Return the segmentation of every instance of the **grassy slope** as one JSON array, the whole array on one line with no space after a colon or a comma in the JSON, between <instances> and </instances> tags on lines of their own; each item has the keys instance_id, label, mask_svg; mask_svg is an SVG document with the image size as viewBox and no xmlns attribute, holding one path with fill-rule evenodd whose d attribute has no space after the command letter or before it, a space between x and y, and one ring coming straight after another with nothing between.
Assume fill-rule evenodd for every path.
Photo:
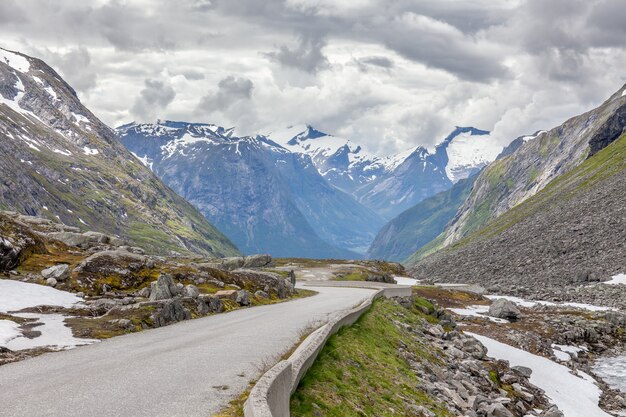
<instances>
[{"instance_id":1,"label":"grassy slope","mask_svg":"<svg viewBox=\"0 0 626 417\"><path fill-rule=\"evenodd\" d=\"M447 416L451 415L430 396L418 388L419 380L406 361L398 355L398 347L402 341L408 345L407 349L417 353L421 360L437 363L439 353L422 344L407 330L398 328L391 322L390 317L418 328L424 316L429 320L436 320L419 312L417 305L409 311L389 300L378 300L368 312L353 326L346 327L330 338L312 368L308 371L291 400L291 415L296 416L315 416L315 410L319 407L321 414L330 417L373 416L391 416L402 415L410 404L422 405L430 410L437 416ZM433 306L425 300L419 298L419 304L429 308Z\"/></svg>"},{"instance_id":2,"label":"grassy slope","mask_svg":"<svg viewBox=\"0 0 626 417\"><path fill-rule=\"evenodd\" d=\"M371 259L384 259L394 261L401 261L416 251L436 237L443 231L448 223L454 216L469 194L473 183L473 178L461 180L450 189L425 200L405 211L389 222L378 234L368 251L367 256Z\"/></svg>"},{"instance_id":3,"label":"grassy slope","mask_svg":"<svg viewBox=\"0 0 626 417\"><path fill-rule=\"evenodd\" d=\"M626 168L626 133L618 139L592 157L586 160L573 170L556 178L537 194L490 222L486 226L443 250L452 251L473 242L485 240L497 235L522 220L540 211L545 210L553 204L561 200L573 198L580 192L617 173ZM429 245L430 252L423 250L413 255L405 262L409 265L413 265L425 256L437 249L436 245Z\"/></svg>"}]
</instances>

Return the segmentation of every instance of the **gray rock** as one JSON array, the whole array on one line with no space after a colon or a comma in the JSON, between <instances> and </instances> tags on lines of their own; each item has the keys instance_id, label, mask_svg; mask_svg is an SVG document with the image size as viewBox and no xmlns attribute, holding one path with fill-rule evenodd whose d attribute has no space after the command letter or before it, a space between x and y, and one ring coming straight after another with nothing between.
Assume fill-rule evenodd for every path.
<instances>
[{"instance_id":1,"label":"gray rock","mask_svg":"<svg viewBox=\"0 0 626 417\"><path fill-rule=\"evenodd\" d=\"M489 308L488 314L493 317L511 320L513 321L518 319L522 315L518 308L516 304L511 301L504 299L498 299L493 302Z\"/></svg>"},{"instance_id":2,"label":"gray rock","mask_svg":"<svg viewBox=\"0 0 626 417\"><path fill-rule=\"evenodd\" d=\"M510 368L514 371L515 371L526 378L530 378L530 377L532 373L532 369L524 366L514 366Z\"/></svg>"},{"instance_id":3,"label":"gray rock","mask_svg":"<svg viewBox=\"0 0 626 417\"><path fill-rule=\"evenodd\" d=\"M46 285L51 286L53 287L57 285L57 280L54 278L50 278L46 279Z\"/></svg>"},{"instance_id":4,"label":"gray rock","mask_svg":"<svg viewBox=\"0 0 626 417\"><path fill-rule=\"evenodd\" d=\"M255 268L269 266L272 262L272 257L267 254L258 254L256 255L252 255L244 257L244 261L243 268Z\"/></svg>"},{"instance_id":5,"label":"gray rock","mask_svg":"<svg viewBox=\"0 0 626 417\"><path fill-rule=\"evenodd\" d=\"M553 406L542 414L541 413L541 417L564 417L564 414L555 406Z\"/></svg>"},{"instance_id":6,"label":"gray rock","mask_svg":"<svg viewBox=\"0 0 626 417\"><path fill-rule=\"evenodd\" d=\"M223 304L220 298L215 295L210 295L202 294L199 296L199 300L203 301L207 304L209 312L215 313L219 313L223 311Z\"/></svg>"},{"instance_id":7,"label":"gray rock","mask_svg":"<svg viewBox=\"0 0 626 417\"><path fill-rule=\"evenodd\" d=\"M21 248L17 247L11 242L3 237L0 236L0 270L9 270L15 268L19 263Z\"/></svg>"},{"instance_id":8,"label":"gray rock","mask_svg":"<svg viewBox=\"0 0 626 417\"><path fill-rule=\"evenodd\" d=\"M133 322L132 324L131 320L125 319L116 319L112 320L109 320L109 323L114 324L124 329L129 330L133 329L134 327Z\"/></svg>"},{"instance_id":9,"label":"gray rock","mask_svg":"<svg viewBox=\"0 0 626 417\"><path fill-rule=\"evenodd\" d=\"M166 302L165 303L158 313L154 314L152 317L155 327L161 327L172 323L191 319L191 313L188 309L184 307L180 299L173 299Z\"/></svg>"},{"instance_id":10,"label":"gray rock","mask_svg":"<svg viewBox=\"0 0 626 417\"><path fill-rule=\"evenodd\" d=\"M145 287L141 289L137 292L137 295L140 297L146 298L149 298L151 293L151 288L149 287Z\"/></svg>"},{"instance_id":11,"label":"gray rock","mask_svg":"<svg viewBox=\"0 0 626 417\"><path fill-rule=\"evenodd\" d=\"M235 300L238 304L242 306L246 306L250 305L250 293L246 290L239 290L238 292L237 290L236 300Z\"/></svg>"},{"instance_id":12,"label":"gray rock","mask_svg":"<svg viewBox=\"0 0 626 417\"><path fill-rule=\"evenodd\" d=\"M195 285L190 284L184 287L184 291L185 295L189 297L196 298L200 295L200 291L199 290Z\"/></svg>"},{"instance_id":13,"label":"gray rock","mask_svg":"<svg viewBox=\"0 0 626 417\"><path fill-rule=\"evenodd\" d=\"M516 417L503 405L499 403L495 403L490 405L487 409L487 416L490 417Z\"/></svg>"},{"instance_id":14,"label":"gray rock","mask_svg":"<svg viewBox=\"0 0 626 417\"><path fill-rule=\"evenodd\" d=\"M219 263L219 267L220 267L227 270L232 270L240 268L244 266L245 261L243 257L228 257L222 259L220 265Z\"/></svg>"},{"instance_id":15,"label":"gray rock","mask_svg":"<svg viewBox=\"0 0 626 417\"><path fill-rule=\"evenodd\" d=\"M171 275L167 274L161 274L156 281L151 283L150 301L154 301L167 299L171 299L173 296L172 292L172 288L177 288L175 284Z\"/></svg>"},{"instance_id":16,"label":"gray rock","mask_svg":"<svg viewBox=\"0 0 626 417\"><path fill-rule=\"evenodd\" d=\"M296 281L296 277L295 272L294 270L290 270L289 274L289 278L290 282L295 289Z\"/></svg>"},{"instance_id":17,"label":"gray rock","mask_svg":"<svg viewBox=\"0 0 626 417\"><path fill-rule=\"evenodd\" d=\"M45 278L43 279L53 278L59 281L64 281L69 277L70 273L70 269L69 265L65 264L59 264L45 269L41 271L41 275Z\"/></svg>"},{"instance_id":18,"label":"gray rock","mask_svg":"<svg viewBox=\"0 0 626 417\"><path fill-rule=\"evenodd\" d=\"M264 291L259 290L254 293L255 297L260 298L266 298L266 299L270 298L269 294L268 293Z\"/></svg>"}]
</instances>

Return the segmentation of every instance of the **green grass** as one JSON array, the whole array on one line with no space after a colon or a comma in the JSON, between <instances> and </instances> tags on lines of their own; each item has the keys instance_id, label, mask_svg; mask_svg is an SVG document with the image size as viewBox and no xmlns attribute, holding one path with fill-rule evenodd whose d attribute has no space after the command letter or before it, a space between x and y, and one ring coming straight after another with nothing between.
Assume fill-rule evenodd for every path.
<instances>
[{"instance_id":1,"label":"green grass","mask_svg":"<svg viewBox=\"0 0 626 417\"><path fill-rule=\"evenodd\" d=\"M474 242L488 239L501 233L514 225L538 212L546 210L562 201L573 198L580 193L626 169L626 133L608 146L589 158L567 173L556 178L534 196L487 223L481 217L481 205L487 210L491 203L487 200L482 203L470 223L471 231L466 237L443 249L444 233L403 262L409 266L414 265L425 257L441 249L445 251L453 251ZM531 178L538 174L531 172Z\"/></svg>"},{"instance_id":2,"label":"green grass","mask_svg":"<svg viewBox=\"0 0 626 417\"><path fill-rule=\"evenodd\" d=\"M330 338L312 367L305 376L291 399L291 416L314 416L317 409L324 417L391 416L408 416L407 406L411 404L423 405L439 417L452 415L435 400L420 388L420 380L398 352L401 342L407 344L407 350L417 353L419 360L440 363L441 352L428 348L414 333L393 324L391 318L415 327L420 326L425 315L416 307L408 310L389 300L381 299L352 326L344 328ZM416 304L433 307L427 300L419 300Z\"/></svg>"}]
</instances>

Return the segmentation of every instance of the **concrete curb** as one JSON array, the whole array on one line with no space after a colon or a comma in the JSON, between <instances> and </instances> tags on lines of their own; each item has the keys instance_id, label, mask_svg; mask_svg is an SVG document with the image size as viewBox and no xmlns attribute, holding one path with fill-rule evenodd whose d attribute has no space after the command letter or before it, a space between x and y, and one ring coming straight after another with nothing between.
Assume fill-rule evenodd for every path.
<instances>
[{"instance_id":1,"label":"concrete curb","mask_svg":"<svg viewBox=\"0 0 626 417\"><path fill-rule=\"evenodd\" d=\"M300 381L312 365L328 339L342 327L355 323L371 306L374 300L382 296L389 298L409 296L413 293L411 287L399 287L395 288L382 288L375 292L359 306L351 310L344 312L313 332L303 341L289 358L278 363L262 376L252 389L249 396L244 405L244 417L290 417L289 405L291 395L295 391Z\"/></svg>"}]
</instances>

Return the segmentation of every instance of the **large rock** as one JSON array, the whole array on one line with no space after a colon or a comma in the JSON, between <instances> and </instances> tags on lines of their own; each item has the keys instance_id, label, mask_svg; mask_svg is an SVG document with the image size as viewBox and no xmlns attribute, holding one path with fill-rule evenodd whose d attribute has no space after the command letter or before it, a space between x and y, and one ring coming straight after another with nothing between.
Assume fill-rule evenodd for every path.
<instances>
[{"instance_id":1,"label":"large rock","mask_svg":"<svg viewBox=\"0 0 626 417\"><path fill-rule=\"evenodd\" d=\"M161 327L169 324L175 322L191 319L191 311L184 307L180 299L174 299L165 303L160 311L152 316L155 327Z\"/></svg>"},{"instance_id":2,"label":"large rock","mask_svg":"<svg viewBox=\"0 0 626 417\"><path fill-rule=\"evenodd\" d=\"M236 301L237 297L237 291L235 290L220 290L215 293L215 297L216 296L220 299L229 299L233 301Z\"/></svg>"},{"instance_id":3,"label":"large rock","mask_svg":"<svg viewBox=\"0 0 626 417\"><path fill-rule=\"evenodd\" d=\"M511 301L504 299L496 299L491 305L488 311L489 316L515 321L522 315L518 308L516 304Z\"/></svg>"},{"instance_id":4,"label":"large rock","mask_svg":"<svg viewBox=\"0 0 626 417\"><path fill-rule=\"evenodd\" d=\"M237 295L235 300L239 305L243 306L247 306L251 304L250 301L250 294L247 290L243 289L238 291L237 290Z\"/></svg>"},{"instance_id":5,"label":"large rock","mask_svg":"<svg viewBox=\"0 0 626 417\"><path fill-rule=\"evenodd\" d=\"M195 285L190 284L184 287L184 291L185 295L189 297L196 298L200 295L200 291L199 290Z\"/></svg>"},{"instance_id":6,"label":"large rock","mask_svg":"<svg viewBox=\"0 0 626 417\"><path fill-rule=\"evenodd\" d=\"M272 263L272 257L267 254L259 254L255 255L251 255L246 257L245 256L243 268L256 268L270 266Z\"/></svg>"},{"instance_id":7,"label":"large rock","mask_svg":"<svg viewBox=\"0 0 626 417\"><path fill-rule=\"evenodd\" d=\"M17 247L7 239L0 236L0 270L4 271L13 269L18 266L20 257L21 248Z\"/></svg>"},{"instance_id":8,"label":"large rock","mask_svg":"<svg viewBox=\"0 0 626 417\"><path fill-rule=\"evenodd\" d=\"M171 275L167 274L160 274L157 280L151 283L150 298L151 301L155 301L159 300L170 299L173 297L172 289L176 289L177 292L176 286Z\"/></svg>"},{"instance_id":9,"label":"large rock","mask_svg":"<svg viewBox=\"0 0 626 417\"><path fill-rule=\"evenodd\" d=\"M220 267L227 270L232 270L240 268L244 266L245 261L243 257L226 257L228 258L223 258L221 261Z\"/></svg>"},{"instance_id":10,"label":"large rock","mask_svg":"<svg viewBox=\"0 0 626 417\"><path fill-rule=\"evenodd\" d=\"M221 313L224 308L223 304L219 297L215 295L211 295L201 294L197 300L204 302L208 307L208 312L213 313Z\"/></svg>"},{"instance_id":11,"label":"large rock","mask_svg":"<svg viewBox=\"0 0 626 417\"><path fill-rule=\"evenodd\" d=\"M82 261L76 268L76 272L100 272L108 270L113 270L117 268L121 265L126 266L134 266L132 264L137 267L144 266L148 259L146 256L137 254L122 250L108 250L95 253Z\"/></svg>"},{"instance_id":12,"label":"large rock","mask_svg":"<svg viewBox=\"0 0 626 417\"><path fill-rule=\"evenodd\" d=\"M45 269L40 272L44 279L53 278L58 281L64 281L69 277L70 273L70 269L69 265L65 264L59 264Z\"/></svg>"}]
</instances>

